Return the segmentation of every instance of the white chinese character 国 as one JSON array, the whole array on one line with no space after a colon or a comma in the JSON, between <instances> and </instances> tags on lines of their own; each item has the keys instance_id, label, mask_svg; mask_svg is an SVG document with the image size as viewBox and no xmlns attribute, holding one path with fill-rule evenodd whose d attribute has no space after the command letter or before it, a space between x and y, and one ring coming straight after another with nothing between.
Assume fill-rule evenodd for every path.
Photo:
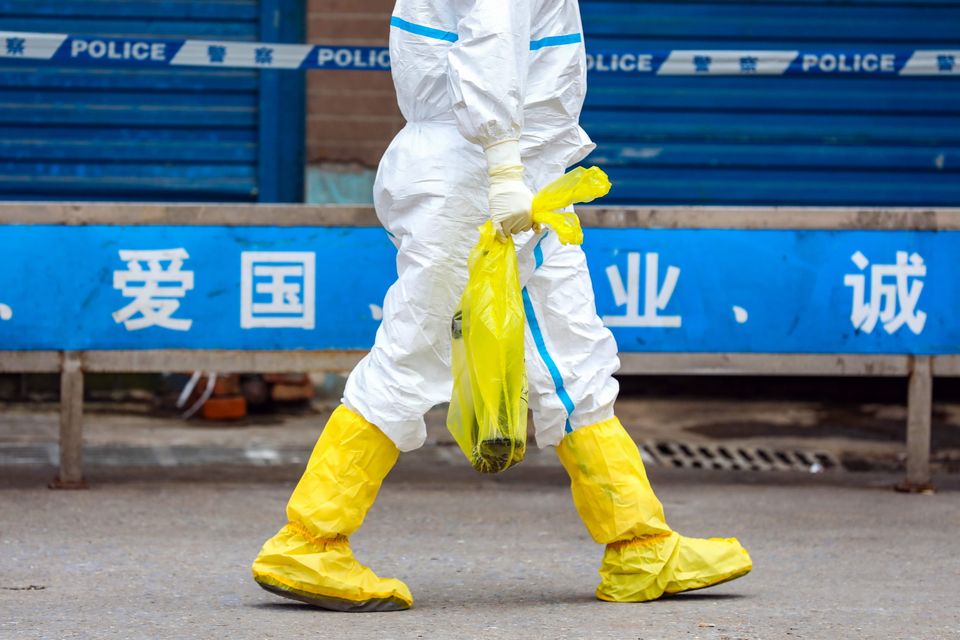
<instances>
[{"instance_id":1,"label":"white chinese character \u56fd","mask_svg":"<svg viewBox=\"0 0 960 640\"><path fill-rule=\"evenodd\" d=\"M921 256L915 252L909 255L906 251L897 251L895 264L871 264L861 251L856 251L850 258L862 273L869 267L869 294L867 284L867 276L863 273L845 274L844 285L852 288L852 306L850 318L855 328L868 334L872 332L878 322L882 322L885 332L892 334L905 325L915 334L920 334L924 328L927 314L916 307L924 285L922 279L926 274L926 266Z\"/></svg>"},{"instance_id":2,"label":"white chinese character \u56fd","mask_svg":"<svg viewBox=\"0 0 960 640\"><path fill-rule=\"evenodd\" d=\"M190 329L193 320L171 317L180 308L180 301L194 286L194 272L182 270L183 262L189 256L183 248L157 250L119 250L120 259L127 263L127 270L116 270L113 274L113 288L119 290L124 297L134 298L131 302L112 314L114 321L123 324L127 330L132 331L154 326L171 330L186 331Z\"/></svg>"},{"instance_id":3,"label":"white chinese character \u56fd","mask_svg":"<svg viewBox=\"0 0 960 640\"><path fill-rule=\"evenodd\" d=\"M242 252L241 257L241 327L245 329L252 328L292 328L313 329L315 322L315 254L311 252Z\"/></svg>"},{"instance_id":4,"label":"white chinese character \u56fd","mask_svg":"<svg viewBox=\"0 0 960 640\"><path fill-rule=\"evenodd\" d=\"M606 326L625 327L648 327L677 328L681 327L682 319L679 315L657 315L666 308L674 291L680 272L679 267L669 266L666 271L662 285L658 285L659 273L659 253L646 253L643 289L643 303L642 314L640 307L641 286L640 275L640 252L630 252L627 256L627 279L625 287L618 266L612 265L607 267L606 273L617 306L626 306L624 315L607 315L602 318Z\"/></svg>"}]
</instances>

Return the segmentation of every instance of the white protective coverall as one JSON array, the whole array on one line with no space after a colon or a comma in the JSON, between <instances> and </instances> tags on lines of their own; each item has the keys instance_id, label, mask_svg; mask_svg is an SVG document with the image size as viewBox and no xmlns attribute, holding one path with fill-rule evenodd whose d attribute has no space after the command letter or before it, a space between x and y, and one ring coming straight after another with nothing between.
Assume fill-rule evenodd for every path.
<instances>
[{"instance_id":1,"label":"white protective coverall","mask_svg":"<svg viewBox=\"0 0 960 640\"><path fill-rule=\"evenodd\" d=\"M401 109L408 122L384 154L374 190L377 215L397 245L398 279L388 291L374 348L350 374L342 405L332 414L288 503L286 525L262 547L252 566L254 581L272 593L323 608L347 611L398 611L413 605L410 589L397 578L381 578L354 558L348 537L360 527L398 453L419 447L425 440L424 412L451 397L451 324L467 279L467 257L489 212L507 230L524 229L523 199L558 177L594 147L577 123L585 91L585 59L577 0L398 0L390 29L393 75ZM569 476L574 503L594 541L606 545L596 595L603 600L637 603L742 577L753 568L749 556L736 539L693 539L672 531L648 481L638 448L612 412L619 385L612 377L619 365L614 338L598 318L584 254L578 245L560 246L554 233L515 235L527 324L526 345L530 398L539 446L554 445ZM508 164L493 161L505 147L510 150ZM494 193L517 197L495 200Z\"/></svg>"},{"instance_id":2,"label":"white protective coverall","mask_svg":"<svg viewBox=\"0 0 960 640\"><path fill-rule=\"evenodd\" d=\"M378 217L396 245L398 278L387 293L374 347L348 377L343 403L381 429L402 452L418 448L425 440L424 412L451 398L451 322L467 280L467 257L479 237L477 229L488 217L488 177L484 149L505 141L519 139L526 184L534 193L586 156L595 146L577 123L586 91L586 63L578 0L398 0L391 21L390 48L392 72L400 109L407 122L385 152L375 181L374 198ZM619 366L615 340L596 313L591 281L581 246L560 244L554 233L530 231L515 235L527 322L526 347L530 395L538 446L557 445L567 432L612 418L619 385L612 376Z\"/></svg>"}]
</instances>

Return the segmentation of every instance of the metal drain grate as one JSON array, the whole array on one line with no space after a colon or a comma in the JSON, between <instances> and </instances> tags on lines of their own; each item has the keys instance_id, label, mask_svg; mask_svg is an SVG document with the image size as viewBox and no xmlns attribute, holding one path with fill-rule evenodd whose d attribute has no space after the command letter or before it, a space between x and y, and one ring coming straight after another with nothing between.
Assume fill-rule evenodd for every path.
<instances>
[{"instance_id":1,"label":"metal drain grate","mask_svg":"<svg viewBox=\"0 0 960 640\"><path fill-rule=\"evenodd\" d=\"M733 446L710 444L692 444L680 442L646 440L641 445L644 454L658 464L672 467L730 470L819 472L843 468L839 460L830 453L795 450L779 450L760 447Z\"/></svg>"}]
</instances>

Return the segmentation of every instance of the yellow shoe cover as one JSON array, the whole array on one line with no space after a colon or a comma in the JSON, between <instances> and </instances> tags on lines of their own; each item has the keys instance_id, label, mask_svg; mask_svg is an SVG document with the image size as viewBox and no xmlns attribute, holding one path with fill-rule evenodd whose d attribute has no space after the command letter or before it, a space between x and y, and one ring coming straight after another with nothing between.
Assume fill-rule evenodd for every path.
<instances>
[{"instance_id":1,"label":"yellow shoe cover","mask_svg":"<svg viewBox=\"0 0 960 640\"><path fill-rule=\"evenodd\" d=\"M686 538L672 531L666 523L661 505L649 484L638 448L616 417L576 430L564 437L557 449L561 461L570 476L574 503L595 542L607 545L600 571L601 582L595 595L602 600L621 602L647 601L669 594L712 586L745 575L753 568L749 555L736 539L702 539Z\"/></svg>"},{"instance_id":2,"label":"yellow shoe cover","mask_svg":"<svg viewBox=\"0 0 960 640\"><path fill-rule=\"evenodd\" d=\"M710 587L746 575L752 568L752 562L745 549L734 539L705 539L687 538L674 533L612 543L607 546L600 570L601 582L596 591L598 599L614 602L639 602L657 599L665 594L672 594Z\"/></svg>"},{"instance_id":3,"label":"yellow shoe cover","mask_svg":"<svg viewBox=\"0 0 960 640\"><path fill-rule=\"evenodd\" d=\"M383 479L396 462L400 451L379 429L345 407L341 405L332 415L316 445L304 473L287 505L288 524L264 544L252 567L255 581L265 589L279 595L329 609L341 611L391 611L408 609L414 600L407 586L399 580L381 578L357 561L351 551L347 536L357 530L375 499Z\"/></svg>"},{"instance_id":4,"label":"yellow shoe cover","mask_svg":"<svg viewBox=\"0 0 960 640\"><path fill-rule=\"evenodd\" d=\"M352 554L347 537L338 537L325 540L315 539L295 523L289 523L275 536L266 542L253 565L254 579L261 587L278 595L332 610L353 612L396 611L410 608L413 601L409 588L399 580L379 577L371 570L358 562Z\"/></svg>"}]
</instances>

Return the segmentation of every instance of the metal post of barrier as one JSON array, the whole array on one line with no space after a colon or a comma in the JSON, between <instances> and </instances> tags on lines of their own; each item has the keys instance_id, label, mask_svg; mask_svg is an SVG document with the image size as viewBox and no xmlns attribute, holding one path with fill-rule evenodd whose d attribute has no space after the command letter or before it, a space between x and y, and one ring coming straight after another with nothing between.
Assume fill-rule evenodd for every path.
<instances>
[{"instance_id":1,"label":"metal post of barrier","mask_svg":"<svg viewBox=\"0 0 960 640\"><path fill-rule=\"evenodd\" d=\"M918 356L913 358L908 385L908 412L906 444L907 454L906 480L897 488L904 491L919 492L931 490L931 476L930 457L932 422L932 369L930 356Z\"/></svg>"},{"instance_id":2,"label":"metal post of barrier","mask_svg":"<svg viewBox=\"0 0 960 640\"><path fill-rule=\"evenodd\" d=\"M61 367L59 473L55 480L50 484L50 488L63 489L78 489L87 488L83 479L82 458L83 445L82 436L83 397L84 382L81 357L78 352L67 351L62 353Z\"/></svg>"}]
</instances>

